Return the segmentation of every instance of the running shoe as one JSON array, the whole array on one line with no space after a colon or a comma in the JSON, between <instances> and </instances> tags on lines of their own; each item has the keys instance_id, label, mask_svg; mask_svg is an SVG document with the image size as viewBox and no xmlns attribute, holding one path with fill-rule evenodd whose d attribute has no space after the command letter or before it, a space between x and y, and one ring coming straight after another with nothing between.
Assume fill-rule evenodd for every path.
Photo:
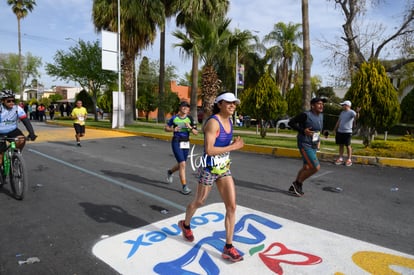
<instances>
[{"instance_id":1,"label":"running shoe","mask_svg":"<svg viewBox=\"0 0 414 275\"><path fill-rule=\"evenodd\" d=\"M169 169L167 172L167 181L168 183L172 183L173 181L173 175L171 171Z\"/></svg>"},{"instance_id":2,"label":"running shoe","mask_svg":"<svg viewBox=\"0 0 414 275\"><path fill-rule=\"evenodd\" d=\"M178 225L181 230L182 230L182 234L184 238L185 239L190 242L192 242L194 241L194 237L191 229L186 229L184 226L184 220L182 220L178 222Z\"/></svg>"},{"instance_id":3,"label":"running shoe","mask_svg":"<svg viewBox=\"0 0 414 275\"><path fill-rule=\"evenodd\" d=\"M295 195L300 197L304 195L304 192L302 190L302 184L300 184L296 181L294 181L289 189L289 193L290 192Z\"/></svg>"},{"instance_id":4,"label":"running shoe","mask_svg":"<svg viewBox=\"0 0 414 275\"><path fill-rule=\"evenodd\" d=\"M352 166L353 162L352 164L352 160L348 159L345 163L345 165L349 167L350 166Z\"/></svg>"},{"instance_id":5,"label":"running shoe","mask_svg":"<svg viewBox=\"0 0 414 275\"><path fill-rule=\"evenodd\" d=\"M78 147L81 147L81 143L79 141L77 144Z\"/></svg>"},{"instance_id":6,"label":"running shoe","mask_svg":"<svg viewBox=\"0 0 414 275\"><path fill-rule=\"evenodd\" d=\"M181 193L185 195L186 195L190 194L192 190L190 188L189 189L187 185L184 185L182 188Z\"/></svg>"},{"instance_id":7,"label":"running shoe","mask_svg":"<svg viewBox=\"0 0 414 275\"><path fill-rule=\"evenodd\" d=\"M222 254L222 258L234 262L242 261L243 259L243 258L239 253L235 247L228 248L224 247Z\"/></svg>"},{"instance_id":8,"label":"running shoe","mask_svg":"<svg viewBox=\"0 0 414 275\"><path fill-rule=\"evenodd\" d=\"M344 162L342 158L338 158L335 162L336 165L342 165Z\"/></svg>"}]
</instances>

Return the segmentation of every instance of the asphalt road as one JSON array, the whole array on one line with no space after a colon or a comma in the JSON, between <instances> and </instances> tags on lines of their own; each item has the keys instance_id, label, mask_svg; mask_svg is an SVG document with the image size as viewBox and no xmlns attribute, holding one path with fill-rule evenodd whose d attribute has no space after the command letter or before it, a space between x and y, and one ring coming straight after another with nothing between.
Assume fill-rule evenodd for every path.
<instances>
[{"instance_id":1,"label":"asphalt road","mask_svg":"<svg viewBox=\"0 0 414 275\"><path fill-rule=\"evenodd\" d=\"M0 274L118 274L112 268L93 255L92 247L103 238L156 222L167 217L160 211L166 209L169 217L181 214L192 197L179 194L178 175L172 185L165 182L166 171L174 162L169 142L108 131L88 129L81 148L75 146L74 129L35 122L34 126L39 136L38 141L27 143L24 154L30 180L29 191L24 201L18 201L12 198L6 185L0 192L0 232L1 236L0 255ZM237 197L239 205L402 252L414 255L414 220L413 216L414 200L413 169L355 165L351 167L339 166L323 162L321 171L306 182L304 188L305 196L300 198L291 196L286 192L301 165L300 159L279 158L251 153L233 152L232 170L237 186ZM218 191L214 188L206 204L221 202ZM39 263L18 265L18 261L37 256ZM187 172L190 188L195 189L194 173L189 168ZM196 152L201 152L201 147L196 147ZM339 187L342 192L333 192Z\"/></svg>"}]
</instances>

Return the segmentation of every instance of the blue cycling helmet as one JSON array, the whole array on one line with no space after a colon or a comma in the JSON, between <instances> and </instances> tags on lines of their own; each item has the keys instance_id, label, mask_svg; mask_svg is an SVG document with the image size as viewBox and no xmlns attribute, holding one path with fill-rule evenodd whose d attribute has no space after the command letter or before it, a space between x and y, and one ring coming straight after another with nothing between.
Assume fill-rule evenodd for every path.
<instances>
[{"instance_id":1,"label":"blue cycling helmet","mask_svg":"<svg viewBox=\"0 0 414 275\"><path fill-rule=\"evenodd\" d=\"M15 93L14 95L13 91L9 90L2 90L0 94L0 98L2 99L9 98L15 98Z\"/></svg>"}]
</instances>

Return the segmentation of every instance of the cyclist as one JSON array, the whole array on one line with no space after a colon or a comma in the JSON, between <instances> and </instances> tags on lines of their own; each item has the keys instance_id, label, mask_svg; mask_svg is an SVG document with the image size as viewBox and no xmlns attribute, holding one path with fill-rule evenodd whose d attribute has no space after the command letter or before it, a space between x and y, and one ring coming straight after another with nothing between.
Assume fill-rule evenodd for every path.
<instances>
[{"instance_id":1,"label":"cyclist","mask_svg":"<svg viewBox=\"0 0 414 275\"><path fill-rule=\"evenodd\" d=\"M17 138L16 143L16 147L22 150L25 145L25 140L24 135L18 127L18 121L21 120L29 133L28 139L35 141L36 137L34 130L30 121L27 116L27 113L19 106L15 104L15 96L13 92L9 90L3 90L0 94L1 103L0 108L0 136L5 136L13 138ZM3 160L3 154L6 149L6 145L5 142L0 143L0 165Z\"/></svg>"}]
</instances>

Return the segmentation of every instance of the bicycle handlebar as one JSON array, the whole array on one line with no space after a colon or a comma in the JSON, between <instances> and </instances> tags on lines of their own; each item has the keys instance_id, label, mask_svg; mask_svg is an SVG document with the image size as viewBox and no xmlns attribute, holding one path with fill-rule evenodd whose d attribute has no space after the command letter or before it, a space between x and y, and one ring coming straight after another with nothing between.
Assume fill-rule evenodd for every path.
<instances>
[{"instance_id":1,"label":"bicycle handlebar","mask_svg":"<svg viewBox=\"0 0 414 275\"><path fill-rule=\"evenodd\" d=\"M14 137L0 136L0 142L4 142L6 141L10 142L14 141L16 142L20 140L35 141L38 136L36 135L33 136L29 135L26 137L24 136Z\"/></svg>"},{"instance_id":2,"label":"bicycle handlebar","mask_svg":"<svg viewBox=\"0 0 414 275\"><path fill-rule=\"evenodd\" d=\"M29 140L27 139L31 140L30 139L28 136L27 138L23 136L18 137L14 137L0 136L0 142L4 142L6 141L10 142L14 141L16 142L20 140Z\"/></svg>"}]
</instances>

